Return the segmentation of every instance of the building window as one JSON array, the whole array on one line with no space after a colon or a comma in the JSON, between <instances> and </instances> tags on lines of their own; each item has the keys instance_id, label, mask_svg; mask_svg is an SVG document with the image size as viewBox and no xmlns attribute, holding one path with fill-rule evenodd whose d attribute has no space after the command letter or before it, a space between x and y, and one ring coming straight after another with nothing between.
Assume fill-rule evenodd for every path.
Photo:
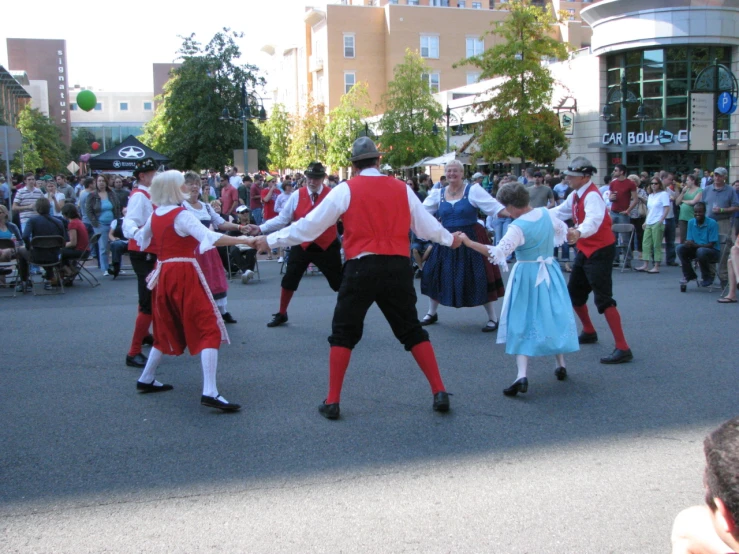
<instances>
[{"instance_id":1,"label":"building window","mask_svg":"<svg viewBox=\"0 0 739 554\"><path fill-rule=\"evenodd\" d=\"M481 73L479 72L467 72L466 77L466 84L469 85L479 82L480 77Z\"/></svg>"},{"instance_id":2,"label":"building window","mask_svg":"<svg viewBox=\"0 0 739 554\"><path fill-rule=\"evenodd\" d=\"M344 47L344 58L355 58L355 35L352 33L348 33L343 35Z\"/></svg>"},{"instance_id":3,"label":"building window","mask_svg":"<svg viewBox=\"0 0 739 554\"><path fill-rule=\"evenodd\" d=\"M568 18L569 21L575 20L575 9L573 8L568 8L566 10Z\"/></svg>"},{"instance_id":4,"label":"building window","mask_svg":"<svg viewBox=\"0 0 739 554\"><path fill-rule=\"evenodd\" d=\"M122 111L128 111L129 107L128 102L120 102L119 105L119 110Z\"/></svg>"},{"instance_id":5,"label":"building window","mask_svg":"<svg viewBox=\"0 0 739 554\"><path fill-rule=\"evenodd\" d=\"M420 44L421 56L424 58L439 59L439 36L423 35L420 38Z\"/></svg>"},{"instance_id":6,"label":"building window","mask_svg":"<svg viewBox=\"0 0 739 554\"><path fill-rule=\"evenodd\" d=\"M465 0L461 0L457 2L457 7L460 8L466 8L466 4Z\"/></svg>"},{"instance_id":7,"label":"building window","mask_svg":"<svg viewBox=\"0 0 739 554\"><path fill-rule=\"evenodd\" d=\"M71 103L70 106L70 110L73 111L77 111L78 109L78 105L75 103Z\"/></svg>"},{"instance_id":8,"label":"building window","mask_svg":"<svg viewBox=\"0 0 739 554\"><path fill-rule=\"evenodd\" d=\"M472 8L475 9L482 9L482 3L480 2L472 2Z\"/></svg>"},{"instance_id":9,"label":"building window","mask_svg":"<svg viewBox=\"0 0 739 554\"><path fill-rule=\"evenodd\" d=\"M94 111L102 111L102 104L100 103L96 103L95 108L94 106Z\"/></svg>"},{"instance_id":10,"label":"building window","mask_svg":"<svg viewBox=\"0 0 739 554\"><path fill-rule=\"evenodd\" d=\"M398 0L389 0L389 4L394 5L398 5Z\"/></svg>"},{"instance_id":11,"label":"building window","mask_svg":"<svg viewBox=\"0 0 739 554\"><path fill-rule=\"evenodd\" d=\"M423 82L427 84L431 93L438 93L440 90L440 76L438 72L432 73L426 73L422 74L422 78Z\"/></svg>"},{"instance_id":12,"label":"building window","mask_svg":"<svg viewBox=\"0 0 739 554\"><path fill-rule=\"evenodd\" d=\"M449 0L430 0L429 6L441 7L449 7Z\"/></svg>"},{"instance_id":13,"label":"building window","mask_svg":"<svg viewBox=\"0 0 739 554\"><path fill-rule=\"evenodd\" d=\"M407 0L407 3L408 5L417 6L419 5L419 0Z\"/></svg>"},{"instance_id":14,"label":"building window","mask_svg":"<svg viewBox=\"0 0 739 554\"><path fill-rule=\"evenodd\" d=\"M474 57L482 55L484 48L484 43L483 39L478 38L474 37L466 37L466 58Z\"/></svg>"},{"instance_id":15,"label":"building window","mask_svg":"<svg viewBox=\"0 0 739 554\"><path fill-rule=\"evenodd\" d=\"M152 109L152 102L145 102L144 101L143 106L144 111L151 111Z\"/></svg>"},{"instance_id":16,"label":"building window","mask_svg":"<svg viewBox=\"0 0 739 554\"><path fill-rule=\"evenodd\" d=\"M344 80L345 94L349 92L356 83L356 77L355 72L344 72Z\"/></svg>"}]
</instances>

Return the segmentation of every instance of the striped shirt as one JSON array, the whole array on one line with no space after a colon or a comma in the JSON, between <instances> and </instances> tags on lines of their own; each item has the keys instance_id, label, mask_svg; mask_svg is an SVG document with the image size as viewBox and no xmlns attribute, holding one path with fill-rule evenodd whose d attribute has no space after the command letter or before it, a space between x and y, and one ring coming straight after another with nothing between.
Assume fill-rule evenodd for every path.
<instances>
[{"instance_id":1,"label":"striped shirt","mask_svg":"<svg viewBox=\"0 0 739 554\"><path fill-rule=\"evenodd\" d=\"M34 206L34 210L23 211L19 213L21 228L25 227L26 222L32 217L38 215L35 209L35 204L37 200L45 196L43 192L38 188L30 190L26 187L24 187L17 191L13 204L23 208L30 206Z\"/></svg>"}]
</instances>

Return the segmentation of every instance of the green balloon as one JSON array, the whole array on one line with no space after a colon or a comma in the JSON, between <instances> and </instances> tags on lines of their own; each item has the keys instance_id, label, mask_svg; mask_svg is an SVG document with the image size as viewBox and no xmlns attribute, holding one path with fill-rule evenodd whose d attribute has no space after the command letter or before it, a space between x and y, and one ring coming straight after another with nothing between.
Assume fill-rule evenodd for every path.
<instances>
[{"instance_id":1,"label":"green balloon","mask_svg":"<svg viewBox=\"0 0 739 554\"><path fill-rule=\"evenodd\" d=\"M97 99L95 95L92 91L88 90L84 90L77 95L76 100L78 107L82 110L88 112L94 109L97 103Z\"/></svg>"}]
</instances>

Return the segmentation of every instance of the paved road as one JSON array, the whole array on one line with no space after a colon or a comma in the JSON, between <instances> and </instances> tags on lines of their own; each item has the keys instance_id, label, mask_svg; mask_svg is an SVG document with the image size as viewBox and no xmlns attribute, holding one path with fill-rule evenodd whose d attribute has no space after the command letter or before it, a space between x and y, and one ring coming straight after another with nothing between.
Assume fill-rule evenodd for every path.
<instances>
[{"instance_id":1,"label":"paved road","mask_svg":"<svg viewBox=\"0 0 739 554\"><path fill-rule=\"evenodd\" d=\"M326 421L315 411L326 392L328 344L333 295L322 277L305 278L289 309L290 324L273 330L264 326L277 307L279 290L278 264L263 262L261 283L231 285L230 310L240 322L230 328L232 344L220 350L219 390L230 400L245 404L239 414L222 414L199 406L201 379L198 358L167 358L158 375L176 389L160 396L135 393L137 371L122 364L135 316L135 279L108 281L96 289L77 285L62 297L25 297L0 300L4 323L0 420L0 543L2 552L532 552L668 552L671 520L681 508L702 500L702 439L716 424L737 414L736 305L717 305L717 295L694 289L680 295L676 267L657 275L615 273L615 291L636 362L611 368L597 363L613 346L603 317L593 318L603 341L569 357L569 380L555 381L552 361L541 359L532 364L529 393L513 400L500 393L515 377L514 361L480 329L485 320L483 309L440 310L440 323L430 329L448 389L454 393L451 415L433 413L427 384L411 358L395 340L377 308L372 309L346 379L340 421Z\"/></svg>"}]
</instances>

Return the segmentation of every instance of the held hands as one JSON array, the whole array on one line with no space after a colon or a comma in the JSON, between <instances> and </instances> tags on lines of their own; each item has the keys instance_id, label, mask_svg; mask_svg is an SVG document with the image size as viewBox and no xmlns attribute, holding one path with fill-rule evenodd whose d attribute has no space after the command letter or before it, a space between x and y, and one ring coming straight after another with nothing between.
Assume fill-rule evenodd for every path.
<instances>
[{"instance_id":1,"label":"held hands","mask_svg":"<svg viewBox=\"0 0 739 554\"><path fill-rule=\"evenodd\" d=\"M267 238L265 235L261 235L254 238L247 239L254 242L249 245L254 248L259 252L271 250L267 242Z\"/></svg>"},{"instance_id":2,"label":"held hands","mask_svg":"<svg viewBox=\"0 0 739 554\"><path fill-rule=\"evenodd\" d=\"M259 235L261 231L260 230L259 226L254 224L248 224L244 226L244 230L242 232L243 234L251 236L255 236Z\"/></svg>"},{"instance_id":3,"label":"held hands","mask_svg":"<svg viewBox=\"0 0 739 554\"><path fill-rule=\"evenodd\" d=\"M571 228L567 230L567 240L568 244L572 245L576 244L582 234L577 229Z\"/></svg>"},{"instance_id":4,"label":"held hands","mask_svg":"<svg viewBox=\"0 0 739 554\"><path fill-rule=\"evenodd\" d=\"M470 240L460 231L456 231L458 232L453 233L453 242L451 246L452 249L455 249L462 245L465 239Z\"/></svg>"}]
</instances>

